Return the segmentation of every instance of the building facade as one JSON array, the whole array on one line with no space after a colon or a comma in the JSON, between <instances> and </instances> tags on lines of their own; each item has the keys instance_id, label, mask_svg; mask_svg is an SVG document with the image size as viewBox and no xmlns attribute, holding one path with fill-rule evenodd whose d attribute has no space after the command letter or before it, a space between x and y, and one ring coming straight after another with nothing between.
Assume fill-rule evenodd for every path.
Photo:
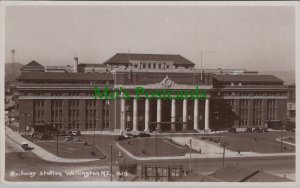
<instances>
[{"instance_id":1,"label":"building facade","mask_svg":"<svg viewBox=\"0 0 300 188\"><path fill-rule=\"evenodd\" d=\"M161 132L186 132L220 130L232 127L262 127L273 121L282 121L286 115L287 101L287 87L283 85L283 81L272 75L246 74L215 74L194 69L194 63L178 55L117 54L104 63L108 69L104 72L80 72L77 66L74 72L23 72L18 79L19 83L17 87L18 104L20 117L20 132L33 128L39 131L44 131L52 127L62 130L76 130L85 131L102 130L119 132L124 131L150 131L157 130ZM146 96L156 91L169 91L174 98L176 92L195 92L196 88L200 91L205 91L206 97L201 99L183 98L165 99ZM111 92L122 89L127 91L130 98L104 99L95 98L95 87L102 92L107 89ZM137 88L143 88L145 92L136 97ZM78 65L77 61L74 66Z\"/></svg>"}]
</instances>

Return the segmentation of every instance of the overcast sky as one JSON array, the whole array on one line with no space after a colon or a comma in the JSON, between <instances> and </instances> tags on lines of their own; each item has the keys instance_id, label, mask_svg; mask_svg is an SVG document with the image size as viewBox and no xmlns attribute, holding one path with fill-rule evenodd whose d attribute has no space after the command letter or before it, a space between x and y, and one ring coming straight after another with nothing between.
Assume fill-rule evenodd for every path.
<instances>
[{"instance_id":1,"label":"overcast sky","mask_svg":"<svg viewBox=\"0 0 300 188\"><path fill-rule=\"evenodd\" d=\"M120 52L143 53L180 54L195 63L198 68L201 63L201 49L203 53L203 68L243 68L261 71L295 71L295 27L294 8L290 7L196 7L179 7L163 6L159 7L139 6L114 7L110 6L19 6L6 8L5 48L6 62L11 62L10 49L16 49L15 61L26 64L33 59L44 65L62 65L73 64L73 56L78 56L81 63L102 63L116 53Z\"/></svg>"}]
</instances>

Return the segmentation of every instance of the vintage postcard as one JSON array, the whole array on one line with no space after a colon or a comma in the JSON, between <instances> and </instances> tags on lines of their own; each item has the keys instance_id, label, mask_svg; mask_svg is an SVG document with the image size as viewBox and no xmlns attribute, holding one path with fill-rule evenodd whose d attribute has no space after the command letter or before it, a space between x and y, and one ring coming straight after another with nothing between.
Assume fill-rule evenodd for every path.
<instances>
[{"instance_id":1,"label":"vintage postcard","mask_svg":"<svg viewBox=\"0 0 300 188\"><path fill-rule=\"evenodd\" d=\"M94 183L128 183L143 185L154 183L197 183L213 185L222 182L242 182L246 183L280 182L284 185L295 185L296 181L296 29L296 3L276 4L211 3L189 2L151 2L88 3L78 2L34 3L3 3L4 16L5 94L5 118L3 124L3 140L2 177L5 184L21 182L25 183L44 182L53 183L76 182L85 184Z\"/></svg>"}]
</instances>

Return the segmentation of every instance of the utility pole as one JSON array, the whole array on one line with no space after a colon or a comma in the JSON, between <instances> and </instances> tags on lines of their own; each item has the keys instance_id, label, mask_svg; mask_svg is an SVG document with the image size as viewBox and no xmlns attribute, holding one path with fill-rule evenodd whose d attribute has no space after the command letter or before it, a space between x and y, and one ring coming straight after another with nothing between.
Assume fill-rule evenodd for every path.
<instances>
[{"instance_id":1,"label":"utility pole","mask_svg":"<svg viewBox=\"0 0 300 188\"><path fill-rule=\"evenodd\" d=\"M283 129L286 122L286 118L284 115L283 120L283 121L281 125L281 152L283 152Z\"/></svg>"}]
</instances>

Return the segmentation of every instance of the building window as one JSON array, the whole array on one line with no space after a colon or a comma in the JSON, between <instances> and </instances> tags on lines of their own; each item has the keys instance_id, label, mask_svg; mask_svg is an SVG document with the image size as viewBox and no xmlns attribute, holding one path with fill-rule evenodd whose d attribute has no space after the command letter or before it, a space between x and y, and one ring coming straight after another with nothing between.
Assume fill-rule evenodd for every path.
<instances>
[{"instance_id":1,"label":"building window","mask_svg":"<svg viewBox=\"0 0 300 188\"><path fill-rule=\"evenodd\" d=\"M154 63L153 66L154 69L156 69L156 63Z\"/></svg>"},{"instance_id":2,"label":"building window","mask_svg":"<svg viewBox=\"0 0 300 188\"><path fill-rule=\"evenodd\" d=\"M267 103L267 119L270 120L276 120L276 100L268 100Z\"/></svg>"},{"instance_id":3,"label":"building window","mask_svg":"<svg viewBox=\"0 0 300 188\"><path fill-rule=\"evenodd\" d=\"M161 64L159 62L158 67L160 70L161 68Z\"/></svg>"},{"instance_id":4,"label":"building window","mask_svg":"<svg viewBox=\"0 0 300 188\"><path fill-rule=\"evenodd\" d=\"M148 68L151 68L151 64L149 62L148 64Z\"/></svg>"}]
</instances>

